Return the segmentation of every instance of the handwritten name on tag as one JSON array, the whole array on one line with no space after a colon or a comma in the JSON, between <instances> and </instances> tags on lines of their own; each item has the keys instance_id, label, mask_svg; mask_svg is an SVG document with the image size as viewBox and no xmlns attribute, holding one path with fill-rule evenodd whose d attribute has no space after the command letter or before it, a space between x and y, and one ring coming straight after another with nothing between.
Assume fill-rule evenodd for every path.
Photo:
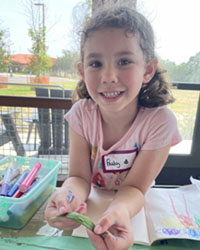
<instances>
[{"instance_id":1,"label":"handwritten name on tag","mask_svg":"<svg viewBox=\"0 0 200 250\"><path fill-rule=\"evenodd\" d=\"M132 150L118 151L114 151L107 155L102 156L103 170L105 172L113 172L113 173L117 172L121 172L129 170L131 167L135 158L136 158L138 151L138 149L134 149Z\"/></svg>"}]
</instances>

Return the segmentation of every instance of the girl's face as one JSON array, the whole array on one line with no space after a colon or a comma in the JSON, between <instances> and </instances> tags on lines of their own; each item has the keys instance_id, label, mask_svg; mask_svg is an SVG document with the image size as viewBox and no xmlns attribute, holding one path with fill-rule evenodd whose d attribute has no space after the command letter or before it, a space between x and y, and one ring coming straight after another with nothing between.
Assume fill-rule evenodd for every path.
<instances>
[{"instance_id":1,"label":"girl's face","mask_svg":"<svg viewBox=\"0 0 200 250\"><path fill-rule=\"evenodd\" d=\"M86 84L87 89L92 99L99 105L102 110L119 112L125 108L133 109L133 105L137 105L137 97L142 85L150 81L155 72L157 64L156 58L147 64L139 44L138 37L131 34L126 35L123 29L109 28L93 32L89 36L84 47L84 59L83 65L79 65L79 71Z\"/></svg>"}]
</instances>

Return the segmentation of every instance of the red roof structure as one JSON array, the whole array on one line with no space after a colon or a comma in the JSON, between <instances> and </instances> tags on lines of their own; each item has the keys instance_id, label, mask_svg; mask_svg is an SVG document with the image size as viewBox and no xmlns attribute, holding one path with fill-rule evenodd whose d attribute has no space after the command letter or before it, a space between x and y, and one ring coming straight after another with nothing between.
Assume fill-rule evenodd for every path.
<instances>
[{"instance_id":1,"label":"red roof structure","mask_svg":"<svg viewBox=\"0 0 200 250\"><path fill-rule=\"evenodd\" d=\"M12 62L18 63L26 65L29 64L33 56L34 55L28 54L14 54L16 55L12 55L11 58Z\"/></svg>"},{"instance_id":2,"label":"red roof structure","mask_svg":"<svg viewBox=\"0 0 200 250\"><path fill-rule=\"evenodd\" d=\"M30 62L33 56L32 54L14 54L16 55L12 55L11 58L12 62L17 63L24 65L28 65ZM51 62L54 63L56 59L57 58L51 58Z\"/></svg>"}]
</instances>

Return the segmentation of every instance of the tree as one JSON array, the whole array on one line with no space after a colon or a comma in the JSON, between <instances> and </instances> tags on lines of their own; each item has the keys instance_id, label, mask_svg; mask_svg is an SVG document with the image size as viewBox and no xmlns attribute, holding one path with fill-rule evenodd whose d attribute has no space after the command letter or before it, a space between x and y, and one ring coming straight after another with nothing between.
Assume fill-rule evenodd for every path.
<instances>
[{"instance_id":1,"label":"tree","mask_svg":"<svg viewBox=\"0 0 200 250\"><path fill-rule=\"evenodd\" d=\"M195 55L190 57L189 61L185 63L186 62L177 65L177 64L168 60L162 60L161 62L163 63L167 70L170 81L187 82L200 82L200 52L199 52Z\"/></svg>"},{"instance_id":2,"label":"tree","mask_svg":"<svg viewBox=\"0 0 200 250\"><path fill-rule=\"evenodd\" d=\"M79 58L79 54L78 52L74 52L67 50L63 50L63 56L58 58L57 59L54 64L52 69L53 73L59 76L67 76L71 75L75 76L77 73L76 66Z\"/></svg>"},{"instance_id":3,"label":"tree","mask_svg":"<svg viewBox=\"0 0 200 250\"><path fill-rule=\"evenodd\" d=\"M36 4L34 0L25 0L24 3L25 8L27 17L28 17L28 23L30 27L28 33L31 38L32 42L32 47L30 51L33 55L33 56L30 63L28 68L33 71L33 72L36 76L36 80L38 80L42 72L43 73L48 72L50 67L51 67L51 60L49 56L47 55L46 50L45 41L46 35L45 16L44 18L45 8L45 3L40 1L39 0ZM42 23L41 20L40 7L42 7L43 11L42 16Z\"/></svg>"},{"instance_id":4,"label":"tree","mask_svg":"<svg viewBox=\"0 0 200 250\"><path fill-rule=\"evenodd\" d=\"M0 72L4 72L7 71L8 66L11 64L10 62L10 58L9 45L10 47L9 32L7 30L2 28L0 24Z\"/></svg>"},{"instance_id":5,"label":"tree","mask_svg":"<svg viewBox=\"0 0 200 250\"><path fill-rule=\"evenodd\" d=\"M186 77L189 77L190 81L193 82L200 82L200 52L199 52L194 56L190 57L190 58L187 64L187 73Z\"/></svg>"},{"instance_id":6,"label":"tree","mask_svg":"<svg viewBox=\"0 0 200 250\"><path fill-rule=\"evenodd\" d=\"M29 31L29 36L30 34L33 43L32 44L32 48L31 53L32 51L33 56L29 65L29 69L31 69L34 73L36 76L36 78L39 78L41 74L41 72L47 72L51 66L51 62L50 57L47 56L45 46L44 39L45 35L43 34L44 32L44 30L35 31L35 33L31 28Z\"/></svg>"},{"instance_id":7,"label":"tree","mask_svg":"<svg viewBox=\"0 0 200 250\"><path fill-rule=\"evenodd\" d=\"M123 6L127 6L131 8L136 8L136 6L137 0L92 0L92 9L93 13L94 11L99 9L100 7L104 5L107 5L112 4L110 5L118 4Z\"/></svg>"},{"instance_id":8,"label":"tree","mask_svg":"<svg viewBox=\"0 0 200 250\"><path fill-rule=\"evenodd\" d=\"M82 30L82 26L84 22L88 17L92 15L92 13L93 13L104 5L108 6L111 5L118 5L127 6L131 8L136 8L137 0L86 0L82 2L80 2L74 7L73 11L72 20L73 24L72 35L73 44L75 44L75 49L76 51L79 50L80 40L80 31Z\"/></svg>"},{"instance_id":9,"label":"tree","mask_svg":"<svg viewBox=\"0 0 200 250\"><path fill-rule=\"evenodd\" d=\"M82 26L86 18L88 18L92 13L92 0L86 0L82 2L80 2L73 8L72 19L72 28L71 35L72 43L74 46L72 49L72 50L79 51L80 47L80 31L82 30Z\"/></svg>"}]
</instances>

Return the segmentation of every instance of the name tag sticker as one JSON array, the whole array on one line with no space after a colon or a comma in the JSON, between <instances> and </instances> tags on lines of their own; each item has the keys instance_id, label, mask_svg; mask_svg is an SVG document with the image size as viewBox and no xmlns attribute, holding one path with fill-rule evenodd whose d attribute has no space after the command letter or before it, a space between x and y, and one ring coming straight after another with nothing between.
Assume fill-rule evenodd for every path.
<instances>
[{"instance_id":1,"label":"name tag sticker","mask_svg":"<svg viewBox=\"0 0 200 250\"><path fill-rule=\"evenodd\" d=\"M103 170L105 172L110 172L114 173L117 172L121 172L129 170L132 166L133 162L137 155L138 151L138 149L132 149L134 150L117 151L113 151L111 152L107 155L102 156L102 160Z\"/></svg>"}]
</instances>

